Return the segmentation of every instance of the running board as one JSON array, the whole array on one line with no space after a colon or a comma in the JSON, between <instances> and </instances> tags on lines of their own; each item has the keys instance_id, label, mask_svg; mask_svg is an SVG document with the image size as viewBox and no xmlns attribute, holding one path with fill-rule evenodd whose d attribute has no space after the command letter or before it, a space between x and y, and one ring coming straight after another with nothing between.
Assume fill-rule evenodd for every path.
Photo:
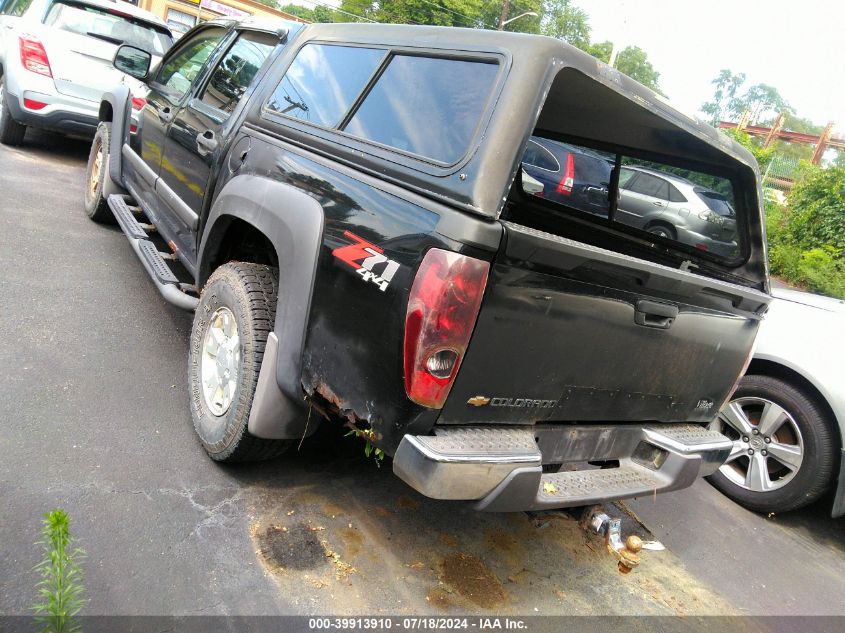
<instances>
[{"instance_id":1,"label":"running board","mask_svg":"<svg viewBox=\"0 0 845 633\"><path fill-rule=\"evenodd\" d=\"M183 291L182 285L172 271L142 226L135 218L136 207L130 206L129 196L118 194L108 196L108 205L133 249L162 296L166 301L180 308L191 311L195 310L199 302L197 298Z\"/></svg>"},{"instance_id":2,"label":"running board","mask_svg":"<svg viewBox=\"0 0 845 633\"><path fill-rule=\"evenodd\" d=\"M646 426L629 425L546 425L534 428L499 428L465 427L436 428L434 436L405 436L397 449L393 463L394 472L407 483L423 494L432 498L475 501L476 509L488 511L538 510L589 505L687 487L698 477L713 474L729 455L732 444L725 436L690 423ZM567 463L576 464L591 462L619 463L615 467L566 470ZM543 463L564 463L563 471L555 473L543 473Z\"/></svg>"}]
</instances>

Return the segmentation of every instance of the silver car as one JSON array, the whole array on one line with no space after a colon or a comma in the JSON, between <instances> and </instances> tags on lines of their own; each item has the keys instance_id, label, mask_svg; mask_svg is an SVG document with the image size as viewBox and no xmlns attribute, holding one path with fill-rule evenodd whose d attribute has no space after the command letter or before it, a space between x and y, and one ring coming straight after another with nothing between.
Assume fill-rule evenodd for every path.
<instances>
[{"instance_id":1,"label":"silver car","mask_svg":"<svg viewBox=\"0 0 845 633\"><path fill-rule=\"evenodd\" d=\"M733 259L739 256L736 228L736 214L730 202L724 195L679 176L661 171L631 166L623 166L620 172L619 186L620 192L616 217L618 221L668 239L674 240L721 257Z\"/></svg>"},{"instance_id":2,"label":"silver car","mask_svg":"<svg viewBox=\"0 0 845 633\"><path fill-rule=\"evenodd\" d=\"M782 512L799 508L816 500L829 490L834 491L832 516L845 515L845 453L842 446L845 429L845 301L789 290L775 289L772 302L760 328L754 353L746 374L713 425L715 429L734 440L734 447L726 463L710 479L711 483L731 498L752 510L763 512Z\"/></svg>"},{"instance_id":3,"label":"silver car","mask_svg":"<svg viewBox=\"0 0 845 633\"><path fill-rule=\"evenodd\" d=\"M19 145L28 126L91 137L97 128L100 99L104 91L121 82L127 83L135 96L133 107L140 109L145 92L140 82L115 69L112 63L117 46L125 43L150 52L155 63L173 44L173 37L166 24L151 14L126 2L98 0L0 0L0 142Z\"/></svg>"}]
</instances>

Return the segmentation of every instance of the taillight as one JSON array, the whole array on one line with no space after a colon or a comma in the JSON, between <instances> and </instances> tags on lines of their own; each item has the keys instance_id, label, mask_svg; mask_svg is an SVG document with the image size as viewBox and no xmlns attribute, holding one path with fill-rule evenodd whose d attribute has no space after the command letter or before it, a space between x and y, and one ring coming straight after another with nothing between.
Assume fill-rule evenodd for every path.
<instances>
[{"instance_id":1,"label":"taillight","mask_svg":"<svg viewBox=\"0 0 845 633\"><path fill-rule=\"evenodd\" d=\"M567 156L564 174L557 187L556 191L560 194L568 195L572 193L574 185L574 158L571 152Z\"/></svg>"},{"instance_id":2,"label":"taillight","mask_svg":"<svg viewBox=\"0 0 845 633\"><path fill-rule=\"evenodd\" d=\"M34 100L28 98L24 98L24 107L29 110L40 110L46 107L47 103Z\"/></svg>"},{"instance_id":3,"label":"taillight","mask_svg":"<svg viewBox=\"0 0 845 633\"><path fill-rule=\"evenodd\" d=\"M131 105L132 109L138 111L142 110L147 102L145 98L132 96L131 99Z\"/></svg>"},{"instance_id":4,"label":"taillight","mask_svg":"<svg viewBox=\"0 0 845 633\"><path fill-rule=\"evenodd\" d=\"M426 254L417 272L412 286L406 315L404 346L404 374L406 393L412 401L430 408L442 408L456 376L477 318L489 270L488 262L441 249L430 249Z\"/></svg>"},{"instance_id":5,"label":"taillight","mask_svg":"<svg viewBox=\"0 0 845 633\"><path fill-rule=\"evenodd\" d=\"M52 77L52 72L46 51L40 40L36 37L29 35L22 35L19 37L20 45L20 54L21 62L24 68L32 72L46 76Z\"/></svg>"}]
</instances>

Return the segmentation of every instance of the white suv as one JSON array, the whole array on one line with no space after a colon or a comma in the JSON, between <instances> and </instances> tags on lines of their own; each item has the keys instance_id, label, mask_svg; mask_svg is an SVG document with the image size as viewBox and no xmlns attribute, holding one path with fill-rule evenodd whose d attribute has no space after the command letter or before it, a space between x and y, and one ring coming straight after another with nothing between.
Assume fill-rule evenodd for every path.
<instances>
[{"instance_id":1,"label":"white suv","mask_svg":"<svg viewBox=\"0 0 845 633\"><path fill-rule=\"evenodd\" d=\"M155 64L174 42L167 25L153 15L126 2L102 0L0 0L0 142L13 145L22 142L27 125L74 135L93 136L98 122L98 109L103 92L121 82L129 84L134 96L133 107L139 109L144 105L140 83L115 69L112 63L116 48L124 43L149 51Z\"/></svg>"}]
</instances>

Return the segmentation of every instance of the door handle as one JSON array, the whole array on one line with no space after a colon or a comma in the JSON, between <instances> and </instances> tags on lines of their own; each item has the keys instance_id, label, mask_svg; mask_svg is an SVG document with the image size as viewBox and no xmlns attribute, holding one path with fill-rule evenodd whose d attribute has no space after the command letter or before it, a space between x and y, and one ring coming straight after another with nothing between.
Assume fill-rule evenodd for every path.
<instances>
[{"instance_id":1,"label":"door handle","mask_svg":"<svg viewBox=\"0 0 845 633\"><path fill-rule=\"evenodd\" d=\"M669 329L680 311L677 306L648 300L641 300L636 303L635 319L635 323L642 326L663 329Z\"/></svg>"},{"instance_id":2,"label":"door handle","mask_svg":"<svg viewBox=\"0 0 845 633\"><path fill-rule=\"evenodd\" d=\"M662 207L664 206L664 203L656 201L655 201L651 203L655 206Z\"/></svg>"},{"instance_id":3,"label":"door handle","mask_svg":"<svg viewBox=\"0 0 845 633\"><path fill-rule=\"evenodd\" d=\"M206 155L213 152L218 146L218 141L213 131L211 130L206 130L202 133L197 135L197 142L198 150L201 155Z\"/></svg>"},{"instance_id":4,"label":"door handle","mask_svg":"<svg viewBox=\"0 0 845 633\"><path fill-rule=\"evenodd\" d=\"M163 122L168 123L173 120L173 115L170 106L165 106L158 109L157 110L159 117Z\"/></svg>"}]
</instances>

